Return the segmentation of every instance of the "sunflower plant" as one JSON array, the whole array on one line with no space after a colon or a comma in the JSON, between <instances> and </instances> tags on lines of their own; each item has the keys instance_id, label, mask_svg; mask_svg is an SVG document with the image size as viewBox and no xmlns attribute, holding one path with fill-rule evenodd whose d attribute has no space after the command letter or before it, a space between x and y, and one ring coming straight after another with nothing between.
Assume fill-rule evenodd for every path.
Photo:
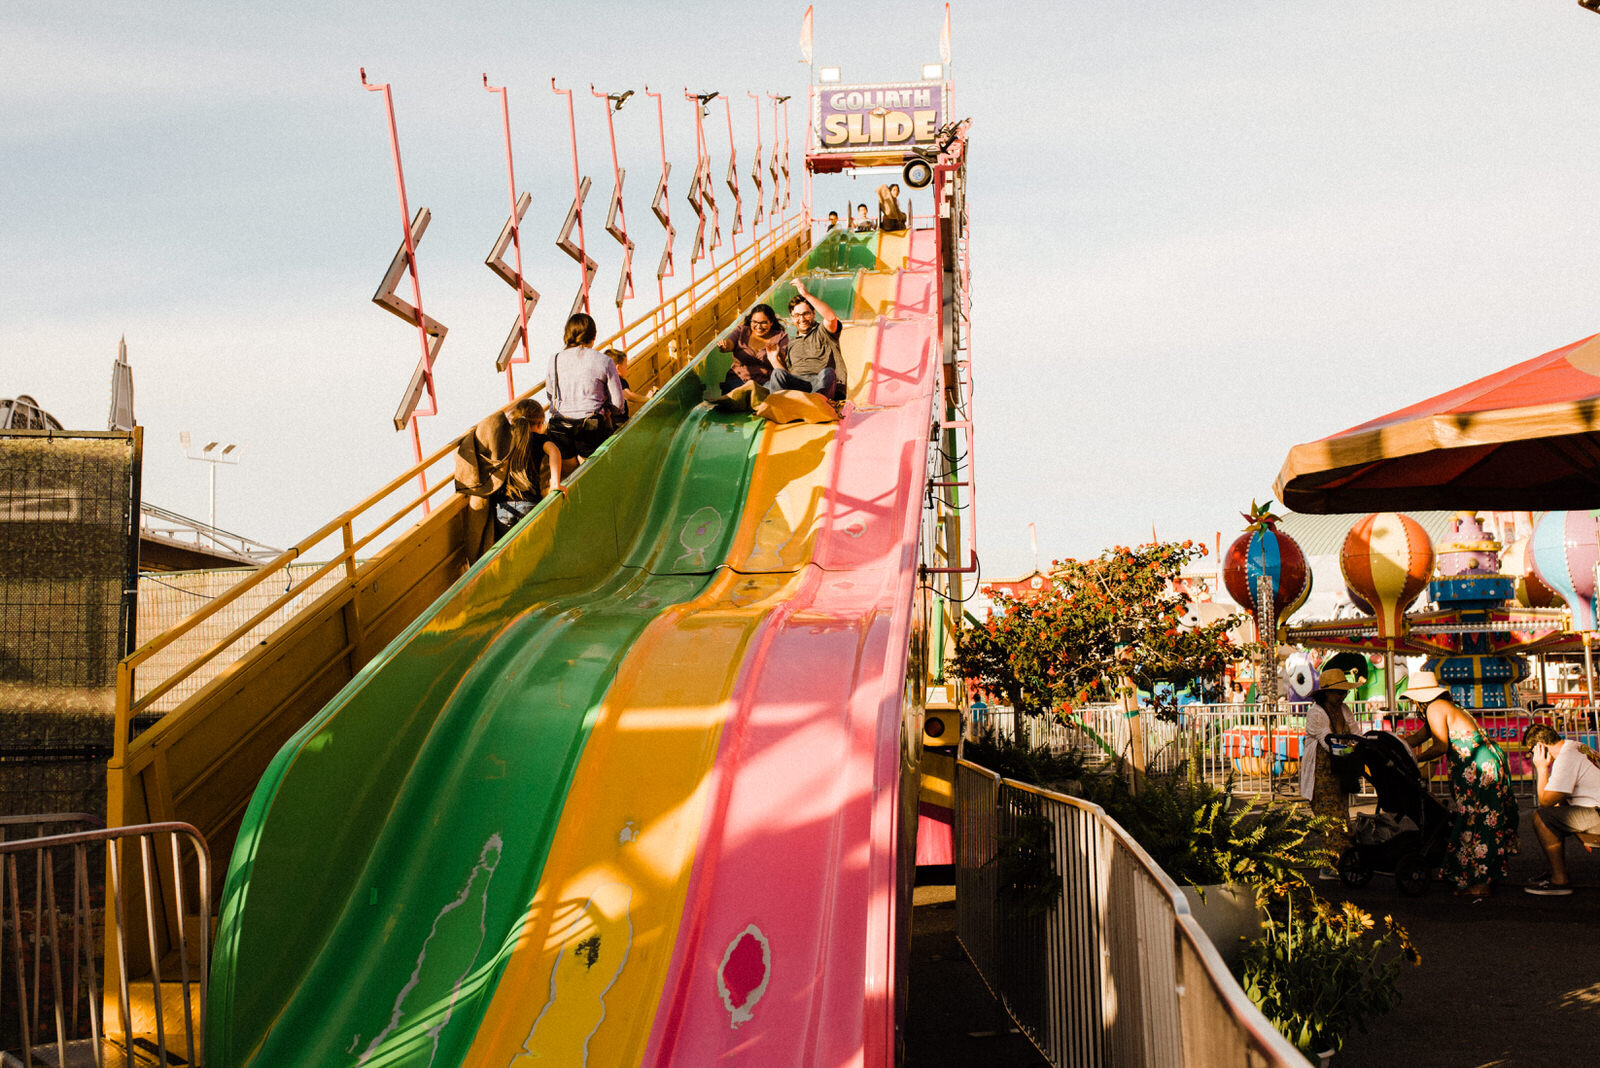
<instances>
[{"instance_id":1,"label":"sunflower plant","mask_svg":"<svg viewBox=\"0 0 1600 1068\"><path fill-rule=\"evenodd\" d=\"M1380 928L1371 914L1351 903L1332 904L1301 886L1279 886L1263 891L1269 906L1260 938L1246 946L1240 959L1240 983L1247 995L1279 1030L1304 1053L1313 1054L1341 1047L1352 1026L1365 1031L1367 1021L1398 1006L1400 998L1397 981L1402 963L1420 964L1420 957L1406 930L1386 914Z\"/></svg>"}]
</instances>

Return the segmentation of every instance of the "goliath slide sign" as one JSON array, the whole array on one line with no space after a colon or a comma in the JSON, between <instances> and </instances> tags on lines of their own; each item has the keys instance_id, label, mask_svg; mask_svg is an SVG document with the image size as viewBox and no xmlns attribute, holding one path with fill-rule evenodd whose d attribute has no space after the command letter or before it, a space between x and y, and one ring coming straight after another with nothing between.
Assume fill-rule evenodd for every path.
<instances>
[{"instance_id":1,"label":"goliath slide sign","mask_svg":"<svg viewBox=\"0 0 1600 1068\"><path fill-rule=\"evenodd\" d=\"M944 112L943 88L940 84L923 82L856 86L819 87L816 94L818 143L821 152L851 152L906 149L934 143Z\"/></svg>"}]
</instances>

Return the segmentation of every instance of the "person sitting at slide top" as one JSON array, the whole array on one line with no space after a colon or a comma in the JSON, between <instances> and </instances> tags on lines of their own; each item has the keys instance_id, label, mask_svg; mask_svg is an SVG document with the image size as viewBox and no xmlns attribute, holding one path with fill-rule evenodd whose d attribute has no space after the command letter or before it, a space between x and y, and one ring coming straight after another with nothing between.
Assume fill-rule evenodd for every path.
<instances>
[{"instance_id":1,"label":"person sitting at slide top","mask_svg":"<svg viewBox=\"0 0 1600 1068\"><path fill-rule=\"evenodd\" d=\"M1564 854L1564 840L1569 835L1600 835L1600 770L1590 760L1577 742L1566 740L1551 726L1541 723L1528 726L1522 739L1535 770L1535 798L1537 805L1533 818L1535 831L1550 866L1550 874L1524 887L1526 892L1537 895L1558 896L1571 894Z\"/></svg>"},{"instance_id":2,"label":"person sitting at slide top","mask_svg":"<svg viewBox=\"0 0 1600 1068\"><path fill-rule=\"evenodd\" d=\"M898 186L880 185L877 190L879 202L879 216L878 229L883 232L903 232L906 228L906 217L898 204Z\"/></svg>"},{"instance_id":3,"label":"person sitting at slide top","mask_svg":"<svg viewBox=\"0 0 1600 1068\"><path fill-rule=\"evenodd\" d=\"M546 421L543 406L530 397L484 418L458 444L455 462L455 489L466 496L464 544L469 564L480 558L505 530L543 498L545 488L562 493L560 452L544 436ZM506 513L502 511L510 501L523 506Z\"/></svg>"},{"instance_id":4,"label":"person sitting at slide top","mask_svg":"<svg viewBox=\"0 0 1600 1068\"><path fill-rule=\"evenodd\" d=\"M825 233L834 231L839 229L840 222L838 213L835 211L830 211L827 216L827 223Z\"/></svg>"},{"instance_id":5,"label":"person sitting at slide top","mask_svg":"<svg viewBox=\"0 0 1600 1068\"><path fill-rule=\"evenodd\" d=\"M766 386L775 365L771 357L774 352L781 358L788 353L790 339L779 323L777 313L770 305L764 303L754 306L744 319L726 336L718 342L718 348L733 355L730 369L722 384L723 394L731 392L746 381Z\"/></svg>"},{"instance_id":6,"label":"person sitting at slide top","mask_svg":"<svg viewBox=\"0 0 1600 1068\"><path fill-rule=\"evenodd\" d=\"M797 279L794 283L797 293L788 304L797 336L788 344L786 353L772 352L773 369L767 385L772 390L794 390L817 393L832 400L843 400L847 390L847 374L841 358L839 340L843 324L825 302L808 291L803 281Z\"/></svg>"},{"instance_id":7,"label":"person sitting at slide top","mask_svg":"<svg viewBox=\"0 0 1600 1068\"><path fill-rule=\"evenodd\" d=\"M631 406L641 405L651 398L657 392L653 388L642 395L628 387L626 373L629 358L625 351L615 348L605 350L605 355L611 359L616 368L623 387L624 405L621 410L615 413L615 422L618 427L627 422L631 415Z\"/></svg>"},{"instance_id":8,"label":"person sitting at slide top","mask_svg":"<svg viewBox=\"0 0 1600 1068\"><path fill-rule=\"evenodd\" d=\"M597 335L596 323L587 313L578 312L568 318L563 335L564 348L551 357L546 382L551 401L548 435L562 453L567 471L573 469L578 461L591 455L614 431L616 424L615 413L627 406L621 378L616 365L611 358L591 347Z\"/></svg>"},{"instance_id":9,"label":"person sitting at slide top","mask_svg":"<svg viewBox=\"0 0 1600 1068\"><path fill-rule=\"evenodd\" d=\"M876 229L876 225L870 217L868 206L863 203L858 206L855 219L851 228L853 232L870 232Z\"/></svg>"}]
</instances>

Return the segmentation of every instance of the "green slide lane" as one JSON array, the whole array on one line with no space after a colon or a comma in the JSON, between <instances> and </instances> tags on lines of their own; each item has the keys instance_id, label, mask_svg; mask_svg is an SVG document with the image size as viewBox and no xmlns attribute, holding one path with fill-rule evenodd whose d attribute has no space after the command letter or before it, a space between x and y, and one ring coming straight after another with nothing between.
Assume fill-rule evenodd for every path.
<instances>
[{"instance_id":1,"label":"green slide lane","mask_svg":"<svg viewBox=\"0 0 1600 1068\"><path fill-rule=\"evenodd\" d=\"M722 562L739 521L761 423L699 407L705 376L725 371L725 357L681 374L582 470L567 499L549 499L377 658L275 757L250 803L230 867L221 910L207 1024L207 1061L216 1066L334 1063L385 1065L456 1063L473 1035L523 911L533 897L573 771L599 703L629 647L663 608L696 597Z\"/></svg>"}]
</instances>

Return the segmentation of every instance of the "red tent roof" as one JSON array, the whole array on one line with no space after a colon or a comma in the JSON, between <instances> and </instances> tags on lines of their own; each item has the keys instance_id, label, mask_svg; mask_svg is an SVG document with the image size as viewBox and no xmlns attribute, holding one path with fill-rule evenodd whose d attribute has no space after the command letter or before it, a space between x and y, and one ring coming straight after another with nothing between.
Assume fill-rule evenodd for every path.
<instances>
[{"instance_id":1,"label":"red tent roof","mask_svg":"<svg viewBox=\"0 0 1600 1068\"><path fill-rule=\"evenodd\" d=\"M1533 510L1600 507L1600 335L1596 335L1290 451L1276 484L1276 493L1288 508L1313 513L1370 511L1384 509L1460 509Z\"/></svg>"}]
</instances>

